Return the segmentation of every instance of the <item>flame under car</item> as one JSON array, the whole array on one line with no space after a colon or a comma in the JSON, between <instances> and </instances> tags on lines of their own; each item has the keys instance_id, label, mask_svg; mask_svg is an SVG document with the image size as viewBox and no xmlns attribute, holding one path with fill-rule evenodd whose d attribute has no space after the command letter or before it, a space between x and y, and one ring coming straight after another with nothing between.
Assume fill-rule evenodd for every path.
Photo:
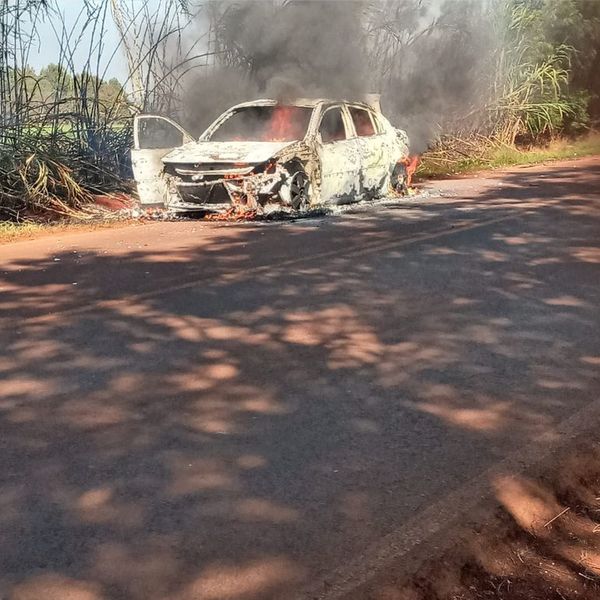
<instances>
[{"instance_id":1,"label":"flame under car","mask_svg":"<svg viewBox=\"0 0 600 600\"><path fill-rule=\"evenodd\" d=\"M327 203L346 203L384 195L393 189L400 190L406 183L406 159L408 155L408 139L404 132L393 127L376 106L359 102L311 100L282 103L271 99L239 104L227 111L212 124L197 141L175 122L165 117L142 114L135 118L132 163L141 205L162 205L176 211L221 210L236 206L258 211L267 204L278 204L297 211Z\"/></svg>"}]
</instances>

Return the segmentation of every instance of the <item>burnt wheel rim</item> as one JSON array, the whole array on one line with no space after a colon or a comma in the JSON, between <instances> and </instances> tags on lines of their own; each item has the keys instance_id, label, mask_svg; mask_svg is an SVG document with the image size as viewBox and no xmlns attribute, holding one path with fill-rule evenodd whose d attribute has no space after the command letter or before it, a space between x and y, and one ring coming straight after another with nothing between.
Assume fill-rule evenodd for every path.
<instances>
[{"instance_id":1,"label":"burnt wheel rim","mask_svg":"<svg viewBox=\"0 0 600 600\"><path fill-rule=\"evenodd\" d=\"M290 184L290 198L292 207L297 210L305 208L308 206L308 198L309 182L308 178L304 172L299 171L293 175Z\"/></svg>"},{"instance_id":2,"label":"burnt wheel rim","mask_svg":"<svg viewBox=\"0 0 600 600\"><path fill-rule=\"evenodd\" d=\"M392 175L392 188L398 193L404 193L406 190L406 166L398 164L395 168Z\"/></svg>"}]
</instances>

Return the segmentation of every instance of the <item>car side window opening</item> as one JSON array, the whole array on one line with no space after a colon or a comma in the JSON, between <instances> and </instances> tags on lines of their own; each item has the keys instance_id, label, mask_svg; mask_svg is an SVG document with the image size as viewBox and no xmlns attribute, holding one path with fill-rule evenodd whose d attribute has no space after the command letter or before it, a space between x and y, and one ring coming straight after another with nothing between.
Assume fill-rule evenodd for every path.
<instances>
[{"instance_id":1,"label":"car side window opening","mask_svg":"<svg viewBox=\"0 0 600 600\"><path fill-rule=\"evenodd\" d=\"M336 107L328 110L324 115L322 119L319 131L323 143L328 143L347 139L346 131L342 114L341 109Z\"/></svg>"},{"instance_id":2,"label":"car side window opening","mask_svg":"<svg viewBox=\"0 0 600 600\"><path fill-rule=\"evenodd\" d=\"M377 133L374 126L370 113L365 109L354 107L349 107L350 114L351 114L357 135L363 137L373 136Z\"/></svg>"},{"instance_id":3,"label":"car side window opening","mask_svg":"<svg viewBox=\"0 0 600 600\"><path fill-rule=\"evenodd\" d=\"M184 133L171 123L161 118L145 118L138 121L138 126L139 146L143 149L163 149L181 146L184 141Z\"/></svg>"}]
</instances>

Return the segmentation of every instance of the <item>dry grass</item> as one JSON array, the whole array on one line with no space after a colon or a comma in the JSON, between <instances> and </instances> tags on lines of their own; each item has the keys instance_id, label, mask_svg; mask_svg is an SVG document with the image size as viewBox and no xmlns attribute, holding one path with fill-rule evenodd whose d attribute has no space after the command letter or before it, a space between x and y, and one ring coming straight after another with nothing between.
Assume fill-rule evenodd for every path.
<instances>
[{"instance_id":1,"label":"dry grass","mask_svg":"<svg viewBox=\"0 0 600 600\"><path fill-rule=\"evenodd\" d=\"M114 220L89 222L76 222L71 220L67 220L55 222L41 222L29 221L18 223L0 221L0 245L15 242L30 240L58 234L73 233L79 233L144 224L141 221L120 219L122 220Z\"/></svg>"},{"instance_id":2,"label":"dry grass","mask_svg":"<svg viewBox=\"0 0 600 600\"><path fill-rule=\"evenodd\" d=\"M543 146L519 148L482 137L475 137L468 139L448 138L435 148L425 153L417 174L423 178L441 178L457 175L474 173L483 169L492 169L520 165L535 164L555 160L568 159L600 154L600 132L595 132L575 140L565 139L557 139Z\"/></svg>"}]
</instances>

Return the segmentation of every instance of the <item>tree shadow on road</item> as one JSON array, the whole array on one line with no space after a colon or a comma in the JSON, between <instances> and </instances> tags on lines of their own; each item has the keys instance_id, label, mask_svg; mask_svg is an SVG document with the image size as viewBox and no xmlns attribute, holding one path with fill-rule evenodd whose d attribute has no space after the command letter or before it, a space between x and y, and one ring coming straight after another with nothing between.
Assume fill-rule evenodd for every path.
<instances>
[{"instance_id":1,"label":"tree shadow on road","mask_svg":"<svg viewBox=\"0 0 600 600\"><path fill-rule=\"evenodd\" d=\"M558 422L597 399L600 357L599 274L600 175L595 165L547 172L538 186L529 171L504 177L500 194L494 184L478 196L479 210L469 210L469 196L445 197L406 220L401 209L331 221L218 229L210 240L186 241L164 253L145 247L106 252L90 249L4 264L0 304L5 324L0 362L0 530L0 590L9 588L14 599L74 597L78 600L230 599L245 600L289 597L290 590L319 579L438 498L474 477L518 445L553 440ZM465 230L440 238L449 221ZM478 221L511 217L482 228L468 229ZM428 225L441 210L446 221Z\"/></svg>"}]
</instances>

